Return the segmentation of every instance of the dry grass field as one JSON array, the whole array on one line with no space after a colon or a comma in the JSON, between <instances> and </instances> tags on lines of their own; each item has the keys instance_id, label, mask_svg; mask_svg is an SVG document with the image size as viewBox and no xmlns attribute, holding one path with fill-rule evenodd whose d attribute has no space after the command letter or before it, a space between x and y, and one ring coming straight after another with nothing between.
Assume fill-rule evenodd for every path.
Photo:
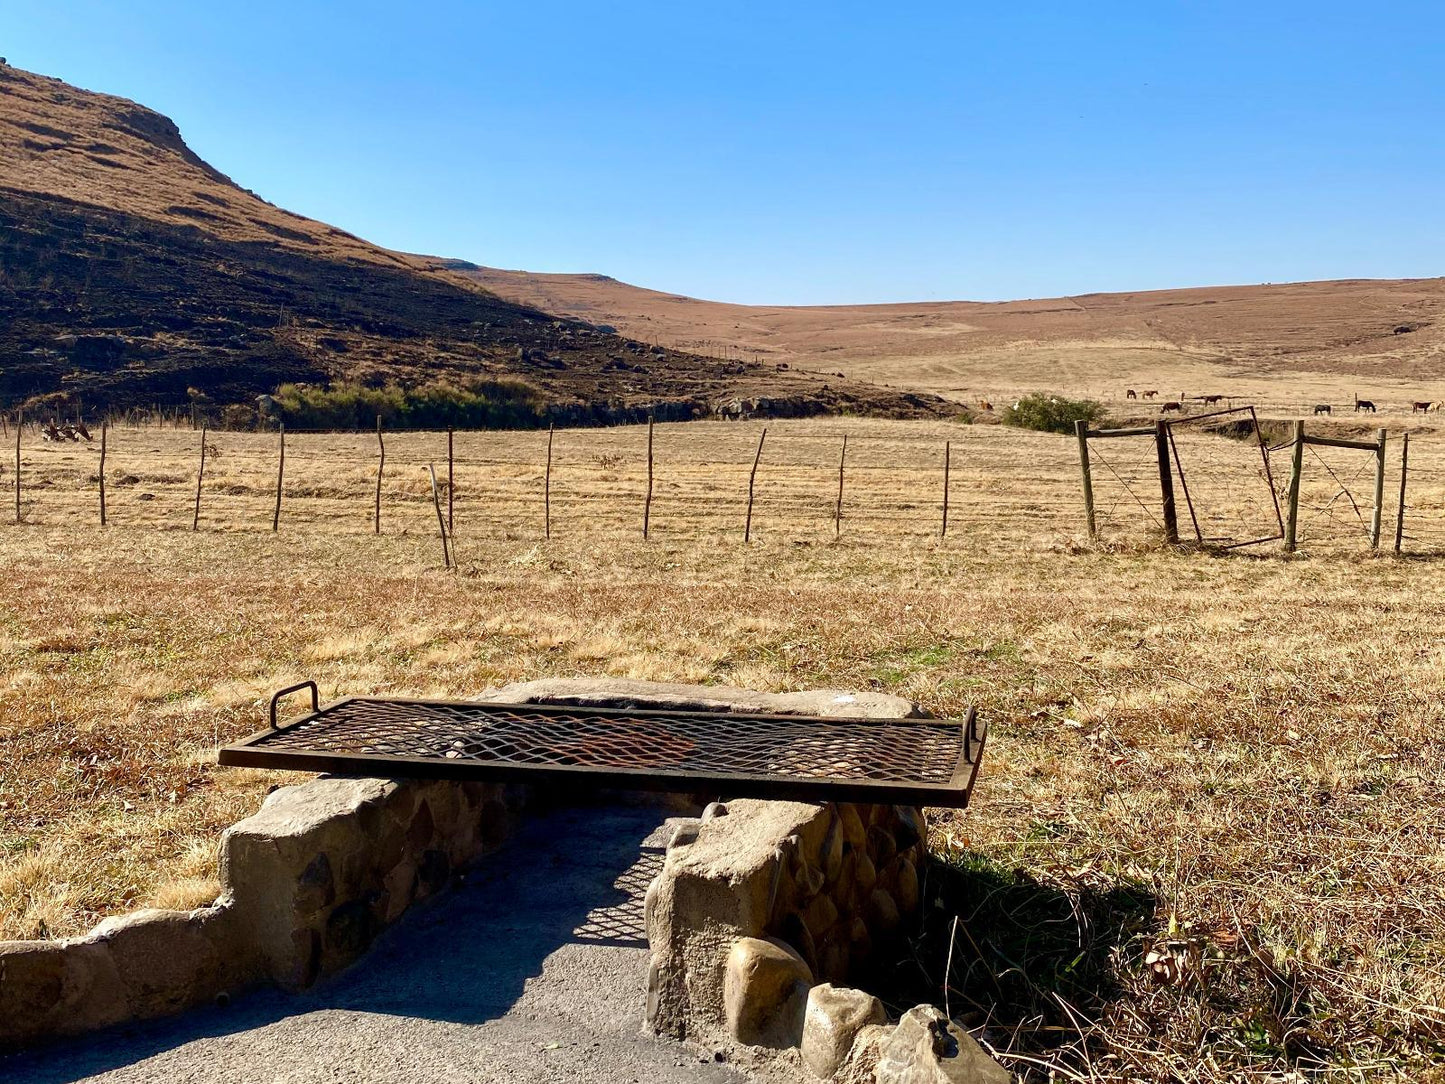
<instances>
[{"instance_id":1,"label":"dry grass field","mask_svg":"<svg viewBox=\"0 0 1445 1084\"><path fill-rule=\"evenodd\" d=\"M720 303L639 288L601 275L538 274L475 267L468 274L501 297L616 327L627 335L699 353L749 357L941 394L973 405L984 399L997 405L1041 387L1123 402L1127 388L1159 390L1164 398L1224 394L1275 411L1309 410L1316 402L1350 410L1356 394L1395 411L1408 411L1412 400L1445 400L1440 364L1445 355L1445 280L1355 280L1221 286L982 303L965 301L795 307Z\"/></svg>"},{"instance_id":2,"label":"dry grass field","mask_svg":"<svg viewBox=\"0 0 1445 1084\"><path fill-rule=\"evenodd\" d=\"M657 426L652 539L641 541L645 429L570 431L555 436L551 541L543 540L544 433L457 434L455 573L443 573L426 464L446 464L445 434L389 434L381 537L372 534L375 435L289 434L281 531L271 533L276 436L214 433L198 532L191 528L198 433L128 428L111 433L107 478L111 526L96 525L96 447L23 440L24 524L0 527L6 593L0 614L0 937L67 936L127 906L195 904L210 897L216 832L252 809L281 777L214 767L215 746L258 729L270 690L312 676L324 692L462 697L498 682L547 675L602 674L783 689L832 686L896 691L943 715L977 704L993 729L973 809L934 818L934 844L982 895L933 882L938 914L963 913L951 993L1034 1078L1140 1080L1423 1080L1445 1057L1445 743L1439 724L1445 657L1439 636L1440 566L1428 558L1371 556L1325 471L1307 472L1305 508L1334 506L1305 531L1301 553L1162 551L1145 511L1097 467L1100 507L1114 506L1099 547L1084 545L1074 440L1002 427L837 419L768 424L751 545L741 543L747 476L762 424ZM1220 437L1199 437L1200 484L1224 516L1248 517L1258 449ZM1120 474L1142 486L1153 445L1115 450ZM832 539L838 451L849 435L842 540ZM944 440L953 442L949 535L938 539ZM1042 958L1042 900L1073 950ZM1426 472L1410 500L1445 517L1445 490ZM1433 471L1445 460L1422 430L1410 458ZM941 976L945 945L921 942L922 970ZM1393 524L1396 459L1392 450L1385 522Z\"/></svg>"}]
</instances>

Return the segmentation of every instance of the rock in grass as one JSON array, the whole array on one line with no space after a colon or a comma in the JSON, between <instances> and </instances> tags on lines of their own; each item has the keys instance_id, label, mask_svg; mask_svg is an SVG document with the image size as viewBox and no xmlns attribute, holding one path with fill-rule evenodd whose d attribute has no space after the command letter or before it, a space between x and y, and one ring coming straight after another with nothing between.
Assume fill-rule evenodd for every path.
<instances>
[{"instance_id":1,"label":"rock in grass","mask_svg":"<svg viewBox=\"0 0 1445 1084\"><path fill-rule=\"evenodd\" d=\"M882 1043L875 1072L875 1084L1011 1084L1013 1075L986 1054L973 1038L946 1017L934 1006L920 1005L904 1015L895 1029Z\"/></svg>"},{"instance_id":2,"label":"rock in grass","mask_svg":"<svg viewBox=\"0 0 1445 1084\"><path fill-rule=\"evenodd\" d=\"M805 1062L816 1075L824 1079L832 1078L847 1059L860 1030L867 1025L880 1025L886 1023L886 1014L879 999L860 990L823 983L814 987L809 992L802 1036L802 1055Z\"/></svg>"}]
</instances>

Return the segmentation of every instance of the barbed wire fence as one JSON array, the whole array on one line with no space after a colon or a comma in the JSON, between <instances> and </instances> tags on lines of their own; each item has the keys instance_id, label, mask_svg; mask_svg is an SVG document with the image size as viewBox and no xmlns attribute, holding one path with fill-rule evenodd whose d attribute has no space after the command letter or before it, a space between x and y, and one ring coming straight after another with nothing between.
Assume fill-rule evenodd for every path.
<instances>
[{"instance_id":1,"label":"barbed wire fence","mask_svg":"<svg viewBox=\"0 0 1445 1084\"><path fill-rule=\"evenodd\" d=\"M98 521L246 530L322 525L360 530L439 531L450 544L454 532L522 539L551 528L586 534L600 521L624 530L635 502L638 533L648 538L744 534L751 447L735 461L707 453L714 439L668 446L653 485L644 451L593 443L596 430L571 430L555 464L547 462L548 432L396 431L384 435L412 438L411 446L364 449L365 433L289 429L282 433L189 430L189 417L142 417L140 428L103 426L91 434L101 467L22 457L22 438L44 437L54 422L0 416L0 475L13 493L13 522L25 522L60 498L56 490L92 491ZM1345 439L1307 432L1302 421L1285 440L1268 445L1253 407L1241 407L1121 429L1083 430L1079 441L1087 528L1094 541L1140 545L1190 543L1221 550L1283 540L1285 548L1380 550L1428 556L1445 555L1445 446L1424 435ZM852 439L837 430L765 445L751 524L760 533L812 533L833 538L1000 537L1004 522L1021 539L1060 527L1063 478L1013 463L963 487L949 475L950 443L940 437L936 450L917 442ZM427 471L433 466L439 483L434 496Z\"/></svg>"},{"instance_id":2,"label":"barbed wire fence","mask_svg":"<svg viewBox=\"0 0 1445 1084\"><path fill-rule=\"evenodd\" d=\"M980 514L1038 530L1052 511L1021 500L1002 510L988 492L965 492L950 475L951 441L848 440L845 431L767 442L757 455L756 497L749 483L749 462L717 455L716 429L671 445L679 457L655 463L651 426L627 427L641 436L637 448L594 429L559 431L377 430L377 434L284 428L268 433L211 430L203 423L191 434L184 416L137 428L102 425L94 433L52 436L54 420L2 419L14 453L13 470L0 469L14 495L14 524L30 521L48 507L72 517L89 489L102 526L138 523L176 528L275 531L318 524L377 534L429 530L452 548L456 532L518 540L558 532L584 537L602 524L625 529L635 510L637 531L643 538L693 535L822 534L832 538L951 538L977 528ZM100 462L64 453L76 446L99 454ZM37 439L57 453L36 454Z\"/></svg>"}]
</instances>

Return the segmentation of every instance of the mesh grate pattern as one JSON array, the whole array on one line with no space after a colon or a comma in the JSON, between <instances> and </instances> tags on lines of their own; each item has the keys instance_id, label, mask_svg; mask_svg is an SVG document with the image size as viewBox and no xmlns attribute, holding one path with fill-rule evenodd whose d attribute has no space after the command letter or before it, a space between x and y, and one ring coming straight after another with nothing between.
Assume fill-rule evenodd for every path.
<instances>
[{"instance_id":1,"label":"mesh grate pattern","mask_svg":"<svg viewBox=\"0 0 1445 1084\"><path fill-rule=\"evenodd\" d=\"M947 786L960 760L962 733L958 723L933 720L878 721L707 713L605 713L579 709L532 709L484 704L356 699L338 702L315 715L248 741L249 748L368 755L379 759L418 758L515 765L580 767L609 771L649 771L674 776L746 775L787 779L857 780Z\"/></svg>"}]
</instances>

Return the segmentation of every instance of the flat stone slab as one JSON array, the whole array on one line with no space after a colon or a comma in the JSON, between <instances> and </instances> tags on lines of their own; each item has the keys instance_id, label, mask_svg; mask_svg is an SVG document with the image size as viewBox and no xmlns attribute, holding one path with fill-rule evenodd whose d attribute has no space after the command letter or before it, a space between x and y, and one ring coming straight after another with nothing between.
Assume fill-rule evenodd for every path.
<instances>
[{"instance_id":1,"label":"flat stone slab","mask_svg":"<svg viewBox=\"0 0 1445 1084\"><path fill-rule=\"evenodd\" d=\"M81 1080L121 1084L245 1084L260 1080L298 1084L452 1082L646 1082L732 1084L789 1071L778 1065L716 1060L713 1051L643 1034L648 952L643 924L643 896L675 827L657 807L573 808L530 818L511 841L481 863L457 889L415 909L379 937L370 953L352 968L297 996L262 990L229 1006L125 1027L0 1061L0 1081L51 1084Z\"/></svg>"}]
</instances>

